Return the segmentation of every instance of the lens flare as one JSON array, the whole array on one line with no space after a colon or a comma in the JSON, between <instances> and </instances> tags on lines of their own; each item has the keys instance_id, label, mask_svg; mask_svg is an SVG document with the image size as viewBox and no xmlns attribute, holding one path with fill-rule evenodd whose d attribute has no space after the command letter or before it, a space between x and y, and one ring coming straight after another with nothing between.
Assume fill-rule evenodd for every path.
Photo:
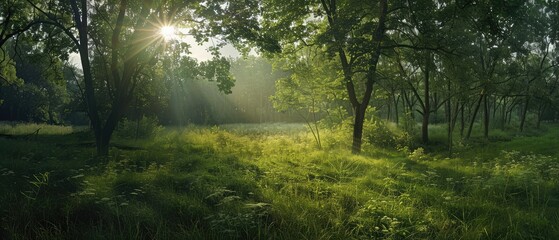
<instances>
[{"instance_id":1,"label":"lens flare","mask_svg":"<svg viewBox=\"0 0 559 240\"><path fill-rule=\"evenodd\" d=\"M165 41L169 41L175 39L176 37L176 31L174 26L162 26L160 30L160 34L161 34Z\"/></svg>"}]
</instances>

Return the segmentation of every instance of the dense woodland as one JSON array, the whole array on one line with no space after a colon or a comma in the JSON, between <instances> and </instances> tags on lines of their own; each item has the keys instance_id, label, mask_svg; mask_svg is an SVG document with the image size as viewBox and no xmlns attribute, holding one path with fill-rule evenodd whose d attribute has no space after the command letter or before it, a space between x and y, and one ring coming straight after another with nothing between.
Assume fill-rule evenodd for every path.
<instances>
[{"instance_id":1,"label":"dense woodland","mask_svg":"<svg viewBox=\"0 0 559 240\"><path fill-rule=\"evenodd\" d=\"M350 0L101 0L8 0L0 2L0 144L2 183L5 191L0 239L70 239L88 237L95 239L271 239L551 239L559 236L559 215L552 213L559 209L558 138L559 100L559 0L384 0L372 1ZM192 49L203 46L213 57L201 60ZM236 58L221 49L233 45L242 55ZM299 206L286 204L290 196ZM19 207L27 210L20 214L13 214ZM67 206L56 201L69 198ZM42 202L53 210L39 207Z\"/></svg>"}]
</instances>

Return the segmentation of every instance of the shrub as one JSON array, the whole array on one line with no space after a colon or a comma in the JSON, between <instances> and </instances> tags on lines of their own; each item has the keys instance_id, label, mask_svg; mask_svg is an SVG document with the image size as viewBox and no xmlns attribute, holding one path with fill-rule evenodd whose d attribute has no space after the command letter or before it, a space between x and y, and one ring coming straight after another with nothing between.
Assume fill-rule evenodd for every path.
<instances>
[{"instance_id":1,"label":"shrub","mask_svg":"<svg viewBox=\"0 0 559 240\"><path fill-rule=\"evenodd\" d=\"M364 135L365 141L373 145L380 147L387 148L391 148L398 149L406 147L412 147L413 140L410 134L395 127L392 128L384 122L380 120L375 120L371 121L366 121L364 125Z\"/></svg>"},{"instance_id":2,"label":"shrub","mask_svg":"<svg viewBox=\"0 0 559 240\"><path fill-rule=\"evenodd\" d=\"M425 153L423 148L420 147L416 149L408 155L408 158L415 161L425 160L427 159L427 155Z\"/></svg>"},{"instance_id":3,"label":"shrub","mask_svg":"<svg viewBox=\"0 0 559 240\"><path fill-rule=\"evenodd\" d=\"M138 120L129 120L125 118L120 122L116 131L115 134L119 137L127 139L147 138L151 138L155 136L162 128L159 124L157 117L148 117L144 116Z\"/></svg>"},{"instance_id":4,"label":"shrub","mask_svg":"<svg viewBox=\"0 0 559 240\"><path fill-rule=\"evenodd\" d=\"M377 146L382 147L396 147L395 136L382 121L376 120L374 121L368 121L364 124L364 128L366 135L366 140L370 143Z\"/></svg>"}]
</instances>

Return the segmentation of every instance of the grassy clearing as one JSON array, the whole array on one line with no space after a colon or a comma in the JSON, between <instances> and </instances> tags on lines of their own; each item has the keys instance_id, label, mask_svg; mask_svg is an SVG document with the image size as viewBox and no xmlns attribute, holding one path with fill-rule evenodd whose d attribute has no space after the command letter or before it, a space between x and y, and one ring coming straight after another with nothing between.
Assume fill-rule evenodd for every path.
<instances>
[{"instance_id":1,"label":"grassy clearing","mask_svg":"<svg viewBox=\"0 0 559 240\"><path fill-rule=\"evenodd\" d=\"M56 125L40 124L20 123L16 123L0 122L0 134L13 135L21 135L32 134L39 130L39 134L58 135L64 135L73 133L87 130L87 126L66 126Z\"/></svg>"},{"instance_id":2,"label":"grassy clearing","mask_svg":"<svg viewBox=\"0 0 559 240\"><path fill-rule=\"evenodd\" d=\"M2 212L0 239L555 239L559 238L559 153L557 146L559 126L552 126L544 135L511 137L506 141L480 142L474 140L464 143L451 158L435 153L427 154L420 151L401 152L365 145L365 153L361 156L351 155L344 141L346 135L324 130L322 150L316 149L313 138L299 125L242 126L230 125L210 128L192 127L162 131L154 139L134 140L117 139L116 144L139 146L133 150L113 148L108 159L96 159L91 145L76 144L90 139L86 132L63 135L48 135L42 131L35 141L0 139L0 186L3 190L0 200ZM435 128L432 136L442 135Z\"/></svg>"}]
</instances>

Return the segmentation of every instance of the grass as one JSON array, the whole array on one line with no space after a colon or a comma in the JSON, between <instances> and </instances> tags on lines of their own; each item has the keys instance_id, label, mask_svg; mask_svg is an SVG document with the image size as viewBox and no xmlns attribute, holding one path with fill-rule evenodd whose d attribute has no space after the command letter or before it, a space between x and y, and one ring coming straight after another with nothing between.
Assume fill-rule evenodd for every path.
<instances>
[{"instance_id":1,"label":"grass","mask_svg":"<svg viewBox=\"0 0 559 240\"><path fill-rule=\"evenodd\" d=\"M347 134L329 130L323 130L323 149L317 149L312 138L301 125L274 125L229 125L218 127L191 127L161 131L151 139L136 140L116 139L116 146L133 145L137 148L113 147L107 159L96 159L92 145L78 143L91 142L88 132L72 132L65 127L43 126L36 140L0 139L0 187L4 190L0 197L1 221L0 239L555 239L559 238L559 153L557 146L559 126L549 125L547 131L524 136L509 132L498 133L507 140L482 141L475 138L456 148L452 157L437 151L397 151L365 144L364 155L351 155L345 142ZM17 132L4 123L0 130L12 134L26 134L38 126L17 125ZM444 128L432 128L433 139L444 135Z\"/></svg>"},{"instance_id":2,"label":"grass","mask_svg":"<svg viewBox=\"0 0 559 240\"><path fill-rule=\"evenodd\" d=\"M20 123L0 122L0 134L13 135L23 135L35 133L38 130L40 134L47 135L64 135L68 134L87 130L87 126L64 126L43 124L29 123Z\"/></svg>"}]
</instances>

